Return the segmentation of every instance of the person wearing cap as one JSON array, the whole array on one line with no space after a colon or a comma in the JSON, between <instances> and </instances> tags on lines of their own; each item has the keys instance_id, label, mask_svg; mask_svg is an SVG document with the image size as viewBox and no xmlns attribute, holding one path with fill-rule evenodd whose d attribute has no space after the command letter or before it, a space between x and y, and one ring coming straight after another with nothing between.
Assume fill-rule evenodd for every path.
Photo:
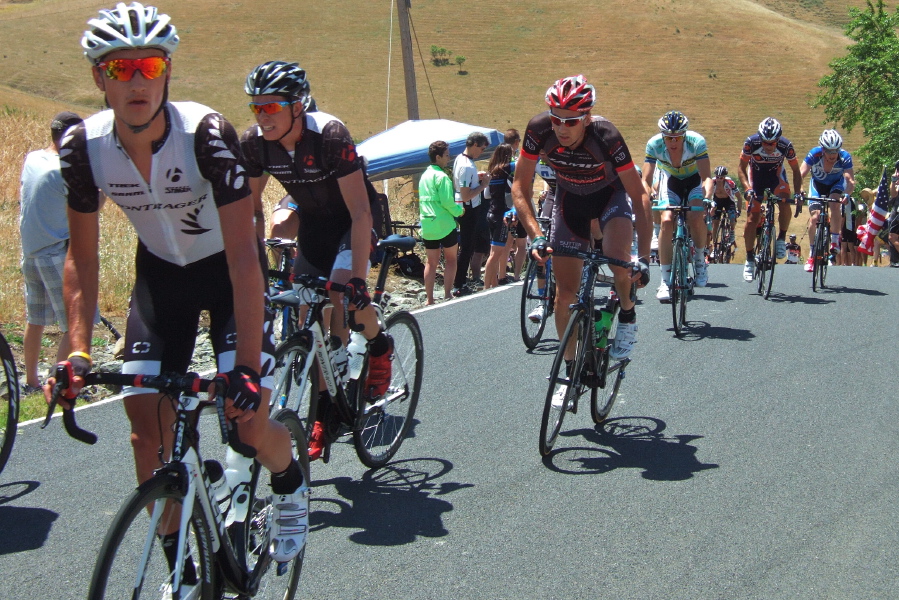
<instances>
[{"instance_id":1,"label":"person wearing cap","mask_svg":"<svg viewBox=\"0 0 899 600\"><path fill-rule=\"evenodd\" d=\"M123 374L186 373L195 344L201 311L209 311L211 337L221 379L226 380L225 417L240 424L240 440L256 449L256 460L271 473L270 555L276 562L290 562L303 548L308 527L308 483L292 451L291 435L285 426L268 418L274 359L271 326L263 274L267 262L256 232L250 190L235 128L218 112L198 103L169 101L169 83L179 38L169 16L136 2L102 11L89 21L80 44L108 108L69 130L61 146L61 173L66 186L71 240L65 267L65 296L72 352L60 366L70 373L69 397L78 393L92 367L90 318L97 304L100 229L98 189L123 209L137 232L134 287L127 324ZM160 447L171 449L175 414L165 396L125 387L123 404L131 426L130 435L138 481L147 481L162 465ZM178 521L159 525L162 551L173 569L178 554ZM185 561L180 597L194 597L184 588L204 585ZM43 388L49 402L54 380Z\"/></svg>"},{"instance_id":2,"label":"person wearing cap","mask_svg":"<svg viewBox=\"0 0 899 600\"><path fill-rule=\"evenodd\" d=\"M26 155L20 179L20 234L22 246L21 266L25 285L26 319L23 348L26 383L22 393L28 394L40 391L42 382L38 369L43 331L45 327L57 323L62 334L57 351L57 361L64 360L70 351L67 322L63 300L63 270L69 239L69 228L66 216L66 193L60 169L59 151L61 138L68 128L81 122L81 117L74 113L65 111L55 115L50 124L50 145L46 148L30 152Z\"/></svg>"},{"instance_id":3,"label":"person wearing cap","mask_svg":"<svg viewBox=\"0 0 899 600\"><path fill-rule=\"evenodd\" d=\"M798 264L801 252L801 247L796 242L796 234L790 234L788 243L786 245L786 250L787 252L785 264Z\"/></svg>"}]
</instances>

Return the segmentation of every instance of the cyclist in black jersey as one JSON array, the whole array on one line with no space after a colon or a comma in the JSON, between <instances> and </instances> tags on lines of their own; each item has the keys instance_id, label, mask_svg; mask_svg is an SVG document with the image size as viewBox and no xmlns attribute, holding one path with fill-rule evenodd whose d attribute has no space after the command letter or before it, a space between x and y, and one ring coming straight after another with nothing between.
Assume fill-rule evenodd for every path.
<instances>
[{"instance_id":1,"label":"cyclist in black jersey","mask_svg":"<svg viewBox=\"0 0 899 600\"><path fill-rule=\"evenodd\" d=\"M380 327L366 287L372 238L371 204L378 198L365 173L363 161L345 125L334 116L321 112L307 112L306 105L309 89L305 71L295 63L269 61L254 68L247 77L245 91L252 99L249 105L258 122L246 130L241 138L241 150L244 157L255 206L260 209L262 192L271 174L280 182L301 211L297 255L294 262L294 273L327 277L333 282L345 285L351 325L355 323L369 343L369 371L367 383L373 397L385 394L391 375L391 350L389 338ZM344 324L343 294L332 293L331 333L347 342L348 332ZM315 423L310 440L310 459L319 458L325 446L323 423ZM319 401L328 402L327 391L323 390Z\"/></svg>"},{"instance_id":2,"label":"cyclist in black jersey","mask_svg":"<svg viewBox=\"0 0 899 600\"><path fill-rule=\"evenodd\" d=\"M81 43L92 68L92 76L110 108L69 130L63 140L61 171L66 184L71 238L65 268L65 297L73 352L64 364L73 383L66 397L75 398L92 366L90 352L94 313L97 305L99 266L99 190L119 205L132 222L138 235L136 274L126 335L125 373L187 372L202 309L210 312L212 337L220 371L229 383L225 415L239 423L241 440L257 448L257 458L273 475L272 557L281 562L292 560L303 547L308 523L308 485L296 460L292 459L290 435L284 426L267 418L273 361L270 330L262 268L264 254L254 230L252 206L235 130L218 112L193 102L168 102L168 85L179 37L168 16L135 2L127 7L123 2L89 21ZM126 388L125 409L129 419L138 480L146 481L161 464L157 449L171 446L174 411L160 396ZM48 401L55 381L44 388ZM162 544L175 551L178 544Z\"/></svg>"},{"instance_id":3,"label":"cyclist in black jersey","mask_svg":"<svg viewBox=\"0 0 899 600\"><path fill-rule=\"evenodd\" d=\"M545 262L547 252L552 252L557 288L555 316L557 329L561 335L569 316L567 307L575 301L583 266L582 260L566 255L566 251L588 249L591 244L591 220L599 219L603 237L603 250L610 257L629 262L633 233L632 216L636 216L641 274L619 267L612 267L616 286L621 302L618 328L610 353L615 358L623 358L629 355L636 341L636 320L635 305L630 293L632 282L639 279L641 287L648 282L649 245L652 231L649 200L627 146L616 128L606 119L590 115L595 102L595 89L581 75L557 80L545 94L549 110L532 118L527 127L512 187L513 199L519 218L532 240L532 253L536 259ZM543 154L545 162L556 172L556 189L553 217L552 239L547 241L535 217L531 198L537 161ZM566 349L566 358L573 358L574 348ZM629 205L628 196L633 200L633 208Z\"/></svg>"}]
</instances>

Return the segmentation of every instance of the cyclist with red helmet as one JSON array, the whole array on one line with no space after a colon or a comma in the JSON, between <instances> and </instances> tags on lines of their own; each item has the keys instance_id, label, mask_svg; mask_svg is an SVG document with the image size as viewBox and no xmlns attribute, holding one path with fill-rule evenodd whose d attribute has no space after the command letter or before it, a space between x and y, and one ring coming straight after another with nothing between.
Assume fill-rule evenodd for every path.
<instances>
[{"instance_id":1,"label":"cyclist with red helmet","mask_svg":"<svg viewBox=\"0 0 899 600\"><path fill-rule=\"evenodd\" d=\"M567 307L575 301L584 263L565 252L589 250L592 242L591 221L598 218L603 235L603 249L607 256L624 261L630 260L633 235L632 215L636 216L639 245L639 272L612 266L621 305L618 328L610 352L615 359L628 356L636 343L637 323L634 303L630 296L631 282L638 280L641 287L648 282L649 245L652 232L649 200L626 144L616 127L604 117L592 115L596 91L581 75L559 79L547 91L545 99L549 109L531 119L526 130L512 188L513 198L519 218L532 240L532 254L538 261L545 262L547 253L552 253L557 288L555 313L557 331L562 332L568 320ZM545 162L556 172L556 188L551 239L546 239L535 217L531 200L535 171L541 152ZM574 348L567 348L565 357L573 357ZM628 196L634 200L632 209Z\"/></svg>"},{"instance_id":2,"label":"cyclist with red helmet","mask_svg":"<svg viewBox=\"0 0 899 600\"><path fill-rule=\"evenodd\" d=\"M746 192L747 206L747 219L744 231L744 239L747 256L744 268L744 281L752 281L754 276L754 251L757 231L762 221L760 200L765 189L770 189L779 198L778 235L775 244L776 258L780 259L786 257L786 235L792 216L790 201L791 188L788 182L784 165L785 161L790 165L793 178L793 186L797 196L801 193L803 178L793 145L788 139L782 136L782 126L776 119L768 117L759 124L758 132L745 140L740 159L738 173L741 185Z\"/></svg>"}]
</instances>

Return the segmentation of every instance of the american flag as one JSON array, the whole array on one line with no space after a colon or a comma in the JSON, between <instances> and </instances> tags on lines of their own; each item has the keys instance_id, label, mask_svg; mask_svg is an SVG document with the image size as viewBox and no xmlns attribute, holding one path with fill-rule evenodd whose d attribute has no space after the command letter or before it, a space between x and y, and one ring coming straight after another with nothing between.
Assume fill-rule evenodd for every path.
<instances>
[{"instance_id":1,"label":"american flag","mask_svg":"<svg viewBox=\"0 0 899 600\"><path fill-rule=\"evenodd\" d=\"M889 211L889 195L890 173L889 169L884 169L882 179L878 189L874 206L870 208L864 234L860 240L858 250L867 255L873 255L873 246L874 240L883 227L887 218Z\"/></svg>"}]
</instances>

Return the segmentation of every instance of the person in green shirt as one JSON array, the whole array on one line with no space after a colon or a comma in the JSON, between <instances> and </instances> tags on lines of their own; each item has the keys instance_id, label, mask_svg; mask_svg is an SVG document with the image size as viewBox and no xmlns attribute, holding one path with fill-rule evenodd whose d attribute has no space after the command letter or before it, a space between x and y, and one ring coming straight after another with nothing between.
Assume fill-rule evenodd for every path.
<instances>
[{"instance_id":1,"label":"person in green shirt","mask_svg":"<svg viewBox=\"0 0 899 600\"><path fill-rule=\"evenodd\" d=\"M442 247L445 261L444 278L445 299L452 298L451 291L457 268L457 252L451 250L458 244L458 237L455 218L462 215L465 209L461 203L455 203L453 181L444 171L450 160L448 143L441 141L436 141L429 145L428 153L431 164L421 176L419 184L419 202L421 225L421 235L424 241L427 256L424 277L428 305L435 305L434 294L437 267Z\"/></svg>"}]
</instances>

